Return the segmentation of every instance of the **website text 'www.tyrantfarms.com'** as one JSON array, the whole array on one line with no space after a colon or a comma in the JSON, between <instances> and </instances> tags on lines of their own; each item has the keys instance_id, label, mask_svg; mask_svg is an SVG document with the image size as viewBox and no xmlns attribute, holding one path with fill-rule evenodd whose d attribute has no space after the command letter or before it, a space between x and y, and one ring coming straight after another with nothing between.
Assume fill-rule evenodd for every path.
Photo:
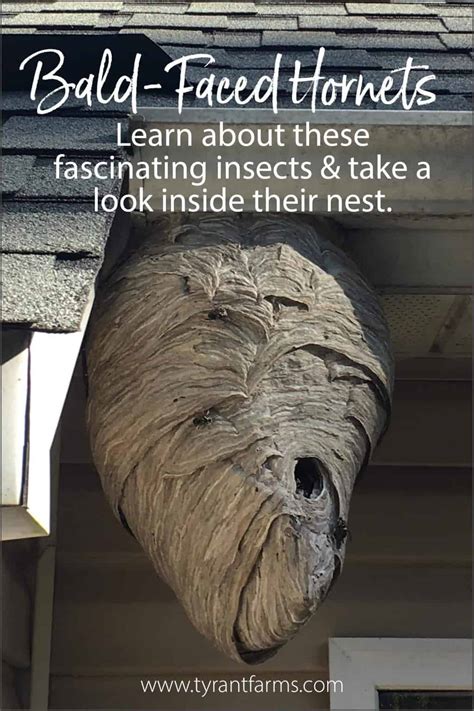
<instances>
[{"instance_id":1,"label":"website text 'www.tyrantfarms.com'","mask_svg":"<svg viewBox=\"0 0 474 711\"><path fill-rule=\"evenodd\" d=\"M192 679L142 679L140 683L144 693L158 694L194 694L202 698L215 694L291 694L304 693L311 694L318 693L343 692L343 684L341 680L316 680L312 679L298 680L259 679L256 675L234 679L201 679L197 677Z\"/></svg>"}]
</instances>

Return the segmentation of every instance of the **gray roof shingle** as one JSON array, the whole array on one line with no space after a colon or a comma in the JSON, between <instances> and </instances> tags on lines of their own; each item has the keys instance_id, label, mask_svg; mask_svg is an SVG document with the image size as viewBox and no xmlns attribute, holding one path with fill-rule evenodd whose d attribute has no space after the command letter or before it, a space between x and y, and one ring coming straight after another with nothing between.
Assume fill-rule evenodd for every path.
<instances>
[{"instance_id":1,"label":"gray roof shingle","mask_svg":"<svg viewBox=\"0 0 474 711\"><path fill-rule=\"evenodd\" d=\"M390 3L368 2L345 2L348 12L352 14L371 15L409 15L413 16L430 15L437 15L436 7L432 6L428 3Z\"/></svg>"},{"instance_id":2,"label":"gray roof shingle","mask_svg":"<svg viewBox=\"0 0 474 711\"><path fill-rule=\"evenodd\" d=\"M371 30L375 29L375 24L372 20L362 16L333 16L313 14L306 14L299 17L299 26L301 29L336 30Z\"/></svg>"},{"instance_id":3,"label":"gray roof shingle","mask_svg":"<svg viewBox=\"0 0 474 711\"><path fill-rule=\"evenodd\" d=\"M95 213L91 204L63 204L43 202L6 202L3 207L3 228L2 249L3 253L58 254L56 253L101 257L109 230L111 218L103 212Z\"/></svg>"},{"instance_id":4,"label":"gray roof shingle","mask_svg":"<svg viewBox=\"0 0 474 711\"><path fill-rule=\"evenodd\" d=\"M299 16L310 15L316 15L321 16L326 15L335 16L348 14L344 4L342 3L336 3L320 4L319 1L316 9L313 3L302 4L300 3L287 2L282 4L268 3L257 5L257 13L260 15L270 15L274 16L283 15Z\"/></svg>"},{"instance_id":5,"label":"gray roof shingle","mask_svg":"<svg viewBox=\"0 0 474 711\"><path fill-rule=\"evenodd\" d=\"M430 53L429 57L425 53L415 52L410 52L410 55L413 59L415 65L422 65L429 61L430 68L436 71L440 71L465 72L470 74L472 67L472 58L467 54L463 54L459 52L442 52ZM370 54L381 68L391 69L399 65L400 59L400 52L396 51L384 51Z\"/></svg>"},{"instance_id":6,"label":"gray roof shingle","mask_svg":"<svg viewBox=\"0 0 474 711\"><path fill-rule=\"evenodd\" d=\"M188 47L200 47L204 48L212 46L218 33L206 33L201 30L176 29L170 28L164 29L150 28L140 28L126 27L120 34L135 34L139 32L158 45L176 45L177 43Z\"/></svg>"},{"instance_id":7,"label":"gray roof shingle","mask_svg":"<svg viewBox=\"0 0 474 711\"><path fill-rule=\"evenodd\" d=\"M8 119L4 125L3 150L9 150L38 152L59 151L73 151L78 149L82 152L98 152L102 153L116 150L116 140L117 122L110 118L90 118L86 119L70 117L50 116L38 117L34 116L16 116Z\"/></svg>"},{"instance_id":8,"label":"gray roof shingle","mask_svg":"<svg viewBox=\"0 0 474 711\"><path fill-rule=\"evenodd\" d=\"M297 33L272 31L263 31L262 46L280 46L289 45L293 47L298 46L319 46L345 48L411 50L437 50L442 51L445 47L437 35L402 34L398 33L389 34L385 33L356 33L338 34L334 32L322 32L307 30L302 30Z\"/></svg>"},{"instance_id":9,"label":"gray roof shingle","mask_svg":"<svg viewBox=\"0 0 474 711\"><path fill-rule=\"evenodd\" d=\"M2 256L2 319L3 323L27 326L36 330L69 331L79 329L83 312L87 302L88 296L101 265L101 258L69 258L62 255L36 254L15 254L7 253Z\"/></svg>"},{"instance_id":10,"label":"gray roof shingle","mask_svg":"<svg viewBox=\"0 0 474 711\"><path fill-rule=\"evenodd\" d=\"M188 11L189 7L189 3L185 2L160 2L160 12L171 14L182 14ZM136 2L133 0L125 1L122 8L124 12L143 13L149 13L154 9L149 2Z\"/></svg>"},{"instance_id":11,"label":"gray roof shingle","mask_svg":"<svg viewBox=\"0 0 474 711\"><path fill-rule=\"evenodd\" d=\"M226 29L229 25L229 18L225 15L209 14L205 15L175 14L169 14L158 12L151 12L147 13L134 13L128 23L128 27L146 27L169 28L202 29L200 28L213 29Z\"/></svg>"},{"instance_id":12,"label":"gray roof shingle","mask_svg":"<svg viewBox=\"0 0 474 711\"><path fill-rule=\"evenodd\" d=\"M110 178L96 180L66 179L62 177L56 179L52 156L41 159L36 159L35 163L27 174L27 180L14 194L15 199L21 200L26 199L69 200L93 200L95 187L99 192L99 196L109 193L116 193L118 188L117 181ZM98 161L90 161L94 164Z\"/></svg>"},{"instance_id":13,"label":"gray roof shingle","mask_svg":"<svg viewBox=\"0 0 474 711\"><path fill-rule=\"evenodd\" d=\"M9 156L7 155L2 157L2 169L1 182L2 194L6 196L13 195L21 189L25 185L30 171L35 161L35 156L27 155L21 155Z\"/></svg>"},{"instance_id":14,"label":"gray roof shingle","mask_svg":"<svg viewBox=\"0 0 474 711\"><path fill-rule=\"evenodd\" d=\"M95 27L99 20L100 15L98 13L84 12L69 12L65 13L41 12L20 12L17 14L7 16L2 20L4 27L15 26L27 27L32 26L37 28L42 27L74 27L91 28Z\"/></svg>"},{"instance_id":15,"label":"gray roof shingle","mask_svg":"<svg viewBox=\"0 0 474 711\"><path fill-rule=\"evenodd\" d=\"M373 17L371 20L376 30L384 32L425 33L435 33L444 32L445 28L442 21L436 18L384 18Z\"/></svg>"},{"instance_id":16,"label":"gray roof shingle","mask_svg":"<svg viewBox=\"0 0 474 711\"><path fill-rule=\"evenodd\" d=\"M443 42L445 46L451 49L464 49L468 50L473 48L473 38L472 33L441 33L440 36L440 40Z\"/></svg>"},{"instance_id":17,"label":"gray roof shingle","mask_svg":"<svg viewBox=\"0 0 474 711\"><path fill-rule=\"evenodd\" d=\"M473 12L473 8L472 3L464 3L464 6L441 5L437 6L437 11L440 17L464 17L471 18L472 22Z\"/></svg>"},{"instance_id":18,"label":"gray roof shingle","mask_svg":"<svg viewBox=\"0 0 474 711\"><path fill-rule=\"evenodd\" d=\"M461 17L451 17L445 16L443 21L448 30L452 32L461 33L466 33L466 22L465 18ZM471 26L472 28L472 21Z\"/></svg>"},{"instance_id":19,"label":"gray roof shingle","mask_svg":"<svg viewBox=\"0 0 474 711\"><path fill-rule=\"evenodd\" d=\"M298 18L289 16L287 17L264 17L258 16L253 17L243 16L230 16L228 26L229 31L238 30L247 30L262 31L267 29L282 30L291 30L296 31L298 28Z\"/></svg>"},{"instance_id":20,"label":"gray roof shingle","mask_svg":"<svg viewBox=\"0 0 474 711\"><path fill-rule=\"evenodd\" d=\"M240 2L237 0L234 2L191 2L186 11L190 14L202 14L206 15L211 14L255 14L257 11L257 5L253 2Z\"/></svg>"},{"instance_id":21,"label":"gray roof shingle","mask_svg":"<svg viewBox=\"0 0 474 711\"><path fill-rule=\"evenodd\" d=\"M231 48L229 47L246 48L250 50L256 50L261 44L261 32L250 31L244 32L243 31L237 32L233 30L232 32L217 32L213 33L212 37L208 37L209 46L216 47Z\"/></svg>"}]
</instances>

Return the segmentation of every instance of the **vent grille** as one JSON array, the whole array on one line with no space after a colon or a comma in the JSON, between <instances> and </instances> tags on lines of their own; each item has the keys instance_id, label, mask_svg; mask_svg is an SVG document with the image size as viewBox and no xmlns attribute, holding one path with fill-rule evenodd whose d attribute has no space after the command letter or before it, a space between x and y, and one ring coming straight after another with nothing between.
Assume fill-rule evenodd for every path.
<instances>
[{"instance_id":1,"label":"vent grille","mask_svg":"<svg viewBox=\"0 0 474 711\"><path fill-rule=\"evenodd\" d=\"M457 309L457 297L452 295L387 295L382 298L382 303L390 328L393 345L396 355L425 356L431 353L441 353L438 344L438 336L446 330L446 324L450 322L453 309ZM442 353L459 356L469 355L471 351L471 320L470 316L471 304L469 300L465 299L465 305L457 322L442 339Z\"/></svg>"}]
</instances>

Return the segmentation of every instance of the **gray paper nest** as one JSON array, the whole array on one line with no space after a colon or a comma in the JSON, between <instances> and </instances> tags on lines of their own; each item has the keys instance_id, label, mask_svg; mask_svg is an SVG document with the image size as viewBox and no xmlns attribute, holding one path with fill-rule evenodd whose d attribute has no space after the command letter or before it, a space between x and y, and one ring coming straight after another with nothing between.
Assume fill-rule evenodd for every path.
<instances>
[{"instance_id":1,"label":"gray paper nest","mask_svg":"<svg viewBox=\"0 0 474 711\"><path fill-rule=\"evenodd\" d=\"M172 587L195 626L229 656L252 664L265 660L293 636L322 603L338 573L344 557L347 519L353 483L385 428L390 406L393 367L387 328L377 297L348 257L300 218L287 216L200 216L172 220L148 239L107 282L95 311L88 349L89 398L88 417L93 453L106 495L116 515L131 529L161 577Z\"/></svg>"}]
</instances>

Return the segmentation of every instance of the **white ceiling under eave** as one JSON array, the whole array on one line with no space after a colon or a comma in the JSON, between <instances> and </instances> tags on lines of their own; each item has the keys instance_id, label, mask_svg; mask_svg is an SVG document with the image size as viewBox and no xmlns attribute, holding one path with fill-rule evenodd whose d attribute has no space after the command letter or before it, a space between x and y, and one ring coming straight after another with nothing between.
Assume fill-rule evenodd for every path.
<instances>
[{"instance_id":1,"label":"white ceiling under eave","mask_svg":"<svg viewBox=\"0 0 474 711\"><path fill-rule=\"evenodd\" d=\"M367 277L379 292L390 328L394 350L398 361L408 358L426 357L450 359L471 357L472 349L472 217L468 215L436 216L402 216L392 216L388 225L380 216L360 221L343 219L346 235L346 247Z\"/></svg>"}]
</instances>

